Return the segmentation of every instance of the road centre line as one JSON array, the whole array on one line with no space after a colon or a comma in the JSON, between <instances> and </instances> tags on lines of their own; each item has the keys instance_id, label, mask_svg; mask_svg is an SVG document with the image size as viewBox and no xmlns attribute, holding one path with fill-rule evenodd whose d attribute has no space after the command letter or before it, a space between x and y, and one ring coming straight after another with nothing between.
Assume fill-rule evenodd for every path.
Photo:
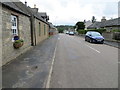
<instances>
[{"instance_id":1,"label":"road centre line","mask_svg":"<svg viewBox=\"0 0 120 90\"><path fill-rule=\"evenodd\" d=\"M96 50L97 49L90 47L92 46L87 45L86 46L95 51L98 53L102 53L100 51Z\"/></svg>"}]
</instances>

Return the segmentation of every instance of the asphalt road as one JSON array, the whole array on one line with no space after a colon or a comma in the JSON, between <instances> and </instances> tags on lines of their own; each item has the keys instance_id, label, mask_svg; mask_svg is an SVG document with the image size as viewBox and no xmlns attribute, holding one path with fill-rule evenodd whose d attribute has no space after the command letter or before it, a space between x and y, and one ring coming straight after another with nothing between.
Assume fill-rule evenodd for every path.
<instances>
[{"instance_id":1,"label":"asphalt road","mask_svg":"<svg viewBox=\"0 0 120 90\"><path fill-rule=\"evenodd\" d=\"M54 63L52 72L50 80L50 88L118 88L118 49L114 47L109 46L104 44L92 44L84 41L84 38L79 37L75 36L72 36L64 34L60 34L58 38L57 47L56 49Z\"/></svg>"}]
</instances>

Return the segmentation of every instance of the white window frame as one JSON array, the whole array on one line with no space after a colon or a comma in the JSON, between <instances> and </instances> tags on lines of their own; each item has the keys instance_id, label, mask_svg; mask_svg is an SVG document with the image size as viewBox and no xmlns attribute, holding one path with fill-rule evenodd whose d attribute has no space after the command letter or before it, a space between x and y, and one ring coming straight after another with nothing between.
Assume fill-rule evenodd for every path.
<instances>
[{"instance_id":1,"label":"white window frame","mask_svg":"<svg viewBox=\"0 0 120 90\"><path fill-rule=\"evenodd\" d=\"M13 15L11 15L11 21L12 25L11 29L12 31L12 35L15 36L17 35L18 37L18 29L17 20L18 22L17 16Z\"/></svg>"}]
</instances>

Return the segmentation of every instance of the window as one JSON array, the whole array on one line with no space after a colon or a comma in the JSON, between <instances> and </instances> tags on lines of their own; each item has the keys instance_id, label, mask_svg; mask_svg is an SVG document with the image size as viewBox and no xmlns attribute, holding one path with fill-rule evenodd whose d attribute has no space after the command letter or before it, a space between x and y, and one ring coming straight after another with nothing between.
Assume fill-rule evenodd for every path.
<instances>
[{"instance_id":1,"label":"window","mask_svg":"<svg viewBox=\"0 0 120 90\"><path fill-rule=\"evenodd\" d=\"M46 33L46 27L44 23L44 36Z\"/></svg>"},{"instance_id":2,"label":"window","mask_svg":"<svg viewBox=\"0 0 120 90\"><path fill-rule=\"evenodd\" d=\"M15 35L13 36L17 35L18 37L18 33L17 24L17 16L11 15L11 21L12 25L11 29L12 31L12 35Z\"/></svg>"},{"instance_id":3,"label":"window","mask_svg":"<svg viewBox=\"0 0 120 90\"><path fill-rule=\"evenodd\" d=\"M41 23L39 21L39 37L41 34Z\"/></svg>"}]
</instances>

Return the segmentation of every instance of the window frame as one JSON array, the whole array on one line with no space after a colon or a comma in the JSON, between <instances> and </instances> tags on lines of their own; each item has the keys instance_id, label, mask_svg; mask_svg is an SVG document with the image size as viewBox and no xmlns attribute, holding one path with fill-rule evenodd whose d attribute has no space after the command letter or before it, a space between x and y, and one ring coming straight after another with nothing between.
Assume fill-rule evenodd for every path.
<instances>
[{"instance_id":1,"label":"window frame","mask_svg":"<svg viewBox=\"0 0 120 90\"><path fill-rule=\"evenodd\" d=\"M11 25L12 23L11 28L11 32L13 36L18 36L19 35L18 26L18 17L15 15L11 14Z\"/></svg>"},{"instance_id":2,"label":"window frame","mask_svg":"<svg viewBox=\"0 0 120 90\"><path fill-rule=\"evenodd\" d=\"M41 36L41 23L39 21L39 36Z\"/></svg>"}]
</instances>

